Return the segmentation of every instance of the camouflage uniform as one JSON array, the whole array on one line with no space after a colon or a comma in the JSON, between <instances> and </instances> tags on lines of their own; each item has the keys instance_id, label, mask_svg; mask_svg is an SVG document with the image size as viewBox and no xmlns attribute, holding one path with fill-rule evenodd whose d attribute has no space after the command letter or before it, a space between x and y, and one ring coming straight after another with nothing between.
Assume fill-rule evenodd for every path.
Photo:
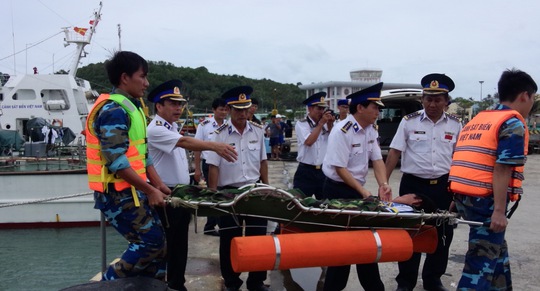
<instances>
[{"instance_id":1,"label":"camouflage uniform","mask_svg":"<svg viewBox=\"0 0 540 291\"><path fill-rule=\"evenodd\" d=\"M507 245L505 238L505 231L497 233L490 230L488 226L471 226L469 234L469 248L466 255L463 273L458 285L458 290L512 290L511 276ZM524 152L524 125L518 118L510 118L500 128L496 163L519 166L523 165L526 160ZM483 222L489 225L494 208L494 199L493 195L486 197L477 197L461 195L455 195L456 205L460 214L467 220ZM510 108L498 104L497 110Z\"/></svg>"},{"instance_id":2,"label":"camouflage uniform","mask_svg":"<svg viewBox=\"0 0 540 291\"><path fill-rule=\"evenodd\" d=\"M103 280L111 280L119 278L137 276L151 277L163 280L166 273L166 245L164 231L160 220L155 210L148 205L147 195L137 190L141 206L136 208L133 200L131 190L115 191L114 186L110 185L107 193L94 192L95 208L100 210L111 224L130 244L118 262L109 267L103 275ZM114 101L108 101L101 109L93 125L100 141L103 158L107 161L106 166L112 173L130 167L126 154L129 144L128 133L131 123L126 111ZM127 93L117 89L115 93L130 97ZM136 106L140 106L140 102L131 98L130 99ZM149 157L146 162L147 166L153 164Z\"/></svg>"}]
</instances>

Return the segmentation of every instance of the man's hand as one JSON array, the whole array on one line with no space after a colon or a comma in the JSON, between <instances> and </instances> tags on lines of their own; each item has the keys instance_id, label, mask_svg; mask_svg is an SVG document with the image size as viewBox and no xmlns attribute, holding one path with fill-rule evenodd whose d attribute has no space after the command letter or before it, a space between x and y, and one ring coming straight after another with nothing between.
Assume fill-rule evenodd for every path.
<instances>
[{"instance_id":1,"label":"man's hand","mask_svg":"<svg viewBox=\"0 0 540 291\"><path fill-rule=\"evenodd\" d=\"M214 152L216 152L219 156L223 158L227 161L229 162L233 162L237 160L238 155L235 149L235 147L225 143L217 143L216 141Z\"/></svg>"},{"instance_id":2,"label":"man's hand","mask_svg":"<svg viewBox=\"0 0 540 291\"><path fill-rule=\"evenodd\" d=\"M325 124L331 122L329 123L333 123L335 120L335 116L330 112L332 111L326 111L323 115L321 119L322 123Z\"/></svg>"},{"instance_id":3,"label":"man's hand","mask_svg":"<svg viewBox=\"0 0 540 291\"><path fill-rule=\"evenodd\" d=\"M200 169L198 168L200 167L196 167L194 174L194 180L198 183L200 180L201 182L202 173Z\"/></svg>"},{"instance_id":4,"label":"man's hand","mask_svg":"<svg viewBox=\"0 0 540 291\"><path fill-rule=\"evenodd\" d=\"M392 191L391 187L387 184L381 184L378 191L379 199L381 199L383 201L387 202L391 202L392 198Z\"/></svg>"},{"instance_id":5,"label":"man's hand","mask_svg":"<svg viewBox=\"0 0 540 291\"><path fill-rule=\"evenodd\" d=\"M159 206L160 207L164 207L165 205L165 199L169 196L160 190L161 189L153 188L156 190L149 192L151 193L146 193L148 200L150 206L153 207ZM167 188L169 193L170 193L170 189Z\"/></svg>"},{"instance_id":6,"label":"man's hand","mask_svg":"<svg viewBox=\"0 0 540 291\"><path fill-rule=\"evenodd\" d=\"M508 222L507 218L504 212L493 212L491 219L490 229L495 232L501 232L505 230L507 226Z\"/></svg>"},{"instance_id":7,"label":"man's hand","mask_svg":"<svg viewBox=\"0 0 540 291\"><path fill-rule=\"evenodd\" d=\"M404 194L406 195L399 196L394 199L393 202L409 205L418 207L421 206L422 202L422 198L414 194Z\"/></svg>"}]
</instances>

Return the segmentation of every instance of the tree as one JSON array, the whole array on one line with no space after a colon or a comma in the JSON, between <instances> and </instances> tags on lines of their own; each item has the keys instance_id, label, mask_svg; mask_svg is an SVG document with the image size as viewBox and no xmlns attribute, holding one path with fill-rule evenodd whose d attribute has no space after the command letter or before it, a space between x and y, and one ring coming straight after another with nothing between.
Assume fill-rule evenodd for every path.
<instances>
[{"instance_id":1,"label":"tree","mask_svg":"<svg viewBox=\"0 0 540 291\"><path fill-rule=\"evenodd\" d=\"M492 96L491 94L488 94L486 98L484 98L479 102L478 103L479 107L479 111L480 111L492 108L498 101L498 93L496 93Z\"/></svg>"},{"instance_id":2,"label":"tree","mask_svg":"<svg viewBox=\"0 0 540 291\"><path fill-rule=\"evenodd\" d=\"M471 108L475 103L475 101L470 97L467 99L466 99L462 97L456 97L458 98L454 98L452 102L457 104L459 107L457 111L458 115L460 116L463 121L468 114L467 113L467 109Z\"/></svg>"}]
</instances>

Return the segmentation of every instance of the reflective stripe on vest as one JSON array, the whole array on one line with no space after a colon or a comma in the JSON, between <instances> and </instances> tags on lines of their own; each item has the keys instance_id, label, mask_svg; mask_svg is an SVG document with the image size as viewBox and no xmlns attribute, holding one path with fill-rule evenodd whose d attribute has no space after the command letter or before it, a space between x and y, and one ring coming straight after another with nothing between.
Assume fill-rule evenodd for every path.
<instances>
[{"instance_id":1,"label":"reflective stripe on vest","mask_svg":"<svg viewBox=\"0 0 540 291\"><path fill-rule=\"evenodd\" d=\"M493 171L497 157L496 154L498 142L498 136L501 125L510 118L515 117L525 124L523 117L516 110L490 110L481 112L468 123L462 130L458 138L449 175L450 187L451 191L462 195L484 197L492 195L493 191ZM510 197L511 201L517 200L519 195L523 193L522 185L523 175L523 165L518 167L514 167L507 191ZM529 133L525 129L525 140L524 153L527 154L528 148Z\"/></svg>"},{"instance_id":2,"label":"reflective stripe on vest","mask_svg":"<svg viewBox=\"0 0 540 291\"><path fill-rule=\"evenodd\" d=\"M102 108L106 101L111 100L117 103L126 111L129 116L131 123L128 133L129 141L129 145L126 156L133 170L145 181L147 180L146 173L146 155L147 151L145 118L142 109L138 109L128 98L120 94L107 95L103 93L98 99L92 109L88 117L86 127L87 149L87 163L89 186L93 190L101 192L107 192L109 183L113 183L116 191L121 191L132 187L133 197L136 204L139 204L135 188L124 180L110 172L105 166L106 162L102 157L101 152L101 146L93 125L98 112Z\"/></svg>"}]
</instances>

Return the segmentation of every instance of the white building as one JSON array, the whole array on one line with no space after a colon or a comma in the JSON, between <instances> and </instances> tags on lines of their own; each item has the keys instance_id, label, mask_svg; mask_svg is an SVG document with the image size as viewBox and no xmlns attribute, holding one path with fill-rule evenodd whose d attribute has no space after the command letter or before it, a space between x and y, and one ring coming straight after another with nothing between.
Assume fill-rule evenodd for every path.
<instances>
[{"instance_id":1,"label":"white building","mask_svg":"<svg viewBox=\"0 0 540 291\"><path fill-rule=\"evenodd\" d=\"M298 87L301 89L306 90L306 98L316 93L323 91L327 93L326 99L328 100L330 108L336 110L337 106L337 102L339 99L343 99L348 95L373 85L381 81L382 73L383 71L379 69L361 69L350 72L351 81L331 81L301 85ZM384 82L383 90L398 89L408 88L411 89L422 89L420 82L414 84L398 83Z\"/></svg>"}]
</instances>

